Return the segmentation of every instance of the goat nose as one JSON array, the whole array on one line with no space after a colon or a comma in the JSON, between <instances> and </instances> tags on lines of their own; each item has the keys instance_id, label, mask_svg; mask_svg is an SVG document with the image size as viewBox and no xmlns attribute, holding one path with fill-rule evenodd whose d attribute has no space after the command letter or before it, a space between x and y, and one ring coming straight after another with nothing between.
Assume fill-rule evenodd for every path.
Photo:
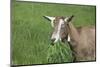
<instances>
[{"instance_id":1,"label":"goat nose","mask_svg":"<svg viewBox=\"0 0 100 67\"><path fill-rule=\"evenodd\" d=\"M52 43L57 39L54 38L50 40L52 41Z\"/></svg>"},{"instance_id":2,"label":"goat nose","mask_svg":"<svg viewBox=\"0 0 100 67\"><path fill-rule=\"evenodd\" d=\"M54 45L54 41L57 39L54 38L52 39L51 40L51 45Z\"/></svg>"}]
</instances>

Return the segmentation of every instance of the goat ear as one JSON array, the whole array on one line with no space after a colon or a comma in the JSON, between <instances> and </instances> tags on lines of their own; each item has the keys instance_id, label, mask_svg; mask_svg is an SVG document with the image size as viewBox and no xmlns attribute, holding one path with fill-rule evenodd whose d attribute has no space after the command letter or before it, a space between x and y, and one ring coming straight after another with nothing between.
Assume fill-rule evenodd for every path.
<instances>
[{"instance_id":1,"label":"goat ear","mask_svg":"<svg viewBox=\"0 0 100 67\"><path fill-rule=\"evenodd\" d=\"M53 24L55 17L46 16L42 16L45 18L51 21L51 26L54 27L54 22Z\"/></svg>"},{"instance_id":2,"label":"goat ear","mask_svg":"<svg viewBox=\"0 0 100 67\"><path fill-rule=\"evenodd\" d=\"M56 17L44 16L43 17L51 21L53 21L55 18Z\"/></svg>"},{"instance_id":3,"label":"goat ear","mask_svg":"<svg viewBox=\"0 0 100 67\"><path fill-rule=\"evenodd\" d=\"M67 22L70 22L74 16L73 14L72 16L68 17L65 18L66 23Z\"/></svg>"}]
</instances>

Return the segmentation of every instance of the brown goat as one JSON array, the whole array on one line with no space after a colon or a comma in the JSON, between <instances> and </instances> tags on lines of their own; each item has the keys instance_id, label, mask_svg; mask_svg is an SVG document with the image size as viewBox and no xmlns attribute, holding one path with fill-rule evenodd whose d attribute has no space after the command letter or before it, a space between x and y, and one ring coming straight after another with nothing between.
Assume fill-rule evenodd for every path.
<instances>
[{"instance_id":1,"label":"brown goat","mask_svg":"<svg viewBox=\"0 0 100 67\"><path fill-rule=\"evenodd\" d=\"M95 54L95 26L93 27L94 26L88 27L76 27L78 28L74 27L74 26L71 22L71 21L73 17L73 15L69 17L63 17L57 16L59 17L54 17L44 16L48 19L51 20L51 23L54 30L52 34L51 39L52 43L55 43L60 40L60 41L65 42L67 39L67 42L71 43L70 44L70 46L73 52L74 58L75 56L75 61L91 61L96 60L95 57L96 59Z\"/></svg>"}]
</instances>

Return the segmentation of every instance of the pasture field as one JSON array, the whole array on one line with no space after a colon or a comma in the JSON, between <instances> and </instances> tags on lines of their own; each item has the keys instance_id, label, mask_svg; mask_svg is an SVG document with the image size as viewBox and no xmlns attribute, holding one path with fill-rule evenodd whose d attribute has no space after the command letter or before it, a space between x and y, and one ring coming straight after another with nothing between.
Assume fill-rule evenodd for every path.
<instances>
[{"instance_id":1,"label":"pasture field","mask_svg":"<svg viewBox=\"0 0 100 67\"><path fill-rule=\"evenodd\" d=\"M90 6L74 5L56 4L45 3L23 2L18 2L13 1L12 4L12 12L11 16L12 20L11 25L11 35L12 33L11 42L11 49L12 61L11 61L13 65L19 65L36 64L40 64L57 63L63 63L72 62L73 60L72 52L69 46L69 44L58 43L54 45L55 46L50 45L50 37L52 30L52 28L48 20L43 17L44 15L53 16L68 16L73 15L75 16L72 22L76 27L79 26L88 26L95 25L96 22L94 21L96 20L95 11L96 7L94 6Z\"/></svg>"}]
</instances>

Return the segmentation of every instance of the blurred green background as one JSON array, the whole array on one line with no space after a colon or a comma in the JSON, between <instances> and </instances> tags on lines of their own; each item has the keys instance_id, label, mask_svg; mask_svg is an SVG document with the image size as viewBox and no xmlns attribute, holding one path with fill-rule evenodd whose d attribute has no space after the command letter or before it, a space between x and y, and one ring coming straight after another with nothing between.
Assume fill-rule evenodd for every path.
<instances>
[{"instance_id":1,"label":"blurred green background","mask_svg":"<svg viewBox=\"0 0 100 67\"><path fill-rule=\"evenodd\" d=\"M69 46L69 44L58 43L55 45L54 46L50 45L50 35L52 31L52 28L49 21L43 17L44 15L53 16L67 16L74 15L73 23L76 27L81 26L86 26L95 25L96 16L95 15L96 7L94 6L87 6L77 5L59 4L42 3L30 2L20 2L12 1L12 23L11 21L12 29L11 27L12 33L11 31L12 37L12 45L11 43L12 49L12 61L11 61L13 65L19 65L36 64L40 64L57 63L63 63L72 62L73 60L72 52Z\"/></svg>"}]
</instances>

